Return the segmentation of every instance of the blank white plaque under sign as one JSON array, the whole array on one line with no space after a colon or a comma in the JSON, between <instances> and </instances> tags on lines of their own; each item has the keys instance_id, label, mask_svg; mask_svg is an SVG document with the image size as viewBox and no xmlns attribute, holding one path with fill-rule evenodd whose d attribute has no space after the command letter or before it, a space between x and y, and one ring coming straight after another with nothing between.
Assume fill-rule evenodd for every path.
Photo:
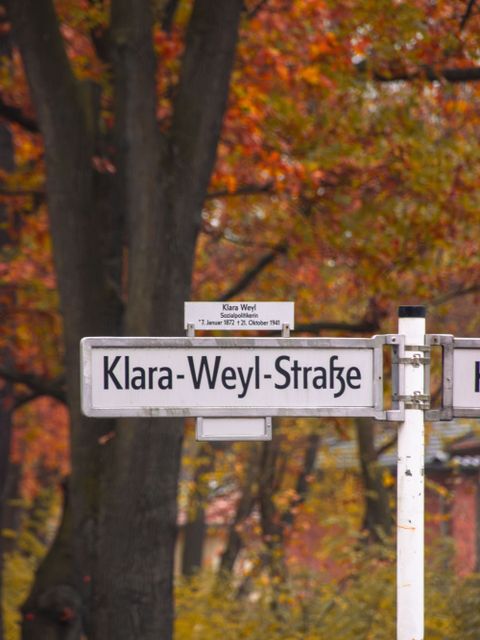
<instances>
[{"instance_id":1,"label":"blank white plaque under sign","mask_svg":"<svg viewBox=\"0 0 480 640\"><path fill-rule=\"evenodd\" d=\"M196 423L196 439L202 441L263 441L272 439L272 422L270 417L238 418L220 417L208 418L198 417Z\"/></svg>"}]
</instances>

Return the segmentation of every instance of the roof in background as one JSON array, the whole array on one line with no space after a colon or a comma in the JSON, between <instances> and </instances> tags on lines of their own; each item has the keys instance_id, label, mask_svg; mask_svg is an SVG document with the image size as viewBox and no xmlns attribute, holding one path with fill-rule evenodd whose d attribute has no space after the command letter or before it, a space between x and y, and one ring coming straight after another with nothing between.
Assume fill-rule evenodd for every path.
<instances>
[{"instance_id":1,"label":"roof in background","mask_svg":"<svg viewBox=\"0 0 480 640\"><path fill-rule=\"evenodd\" d=\"M451 459L450 446L451 444L472 434L471 426L467 423L455 422L437 422L435 423L427 423L425 429L426 444L425 457L425 463L426 467L440 468ZM355 439L343 440L333 437L324 439L324 450L320 455L318 464L321 469L326 464L333 464L336 468L347 469L355 469L359 467L357 443ZM380 463L386 467L395 467L397 462L396 444L380 456ZM378 449L393 438L396 430L395 426L387 427L376 439L376 445ZM467 456L462 456L460 451L453 451L455 459L461 456L462 461ZM477 464L480 468L480 455ZM456 460L457 463L464 464L460 460ZM472 468L472 464L468 465Z\"/></svg>"}]
</instances>

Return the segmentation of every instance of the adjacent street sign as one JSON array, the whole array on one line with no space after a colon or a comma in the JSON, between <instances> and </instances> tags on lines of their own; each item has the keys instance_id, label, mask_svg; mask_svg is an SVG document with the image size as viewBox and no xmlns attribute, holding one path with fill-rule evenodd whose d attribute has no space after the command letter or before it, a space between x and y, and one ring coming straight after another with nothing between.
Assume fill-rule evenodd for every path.
<instances>
[{"instance_id":1,"label":"adjacent street sign","mask_svg":"<svg viewBox=\"0 0 480 640\"><path fill-rule=\"evenodd\" d=\"M451 420L455 418L470 417L480 417L480 338L457 338L450 334L428 334L426 338L427 344L433 346L441 346L443 350L442 395L441 408L427 411L425 416L429 420Z\"/></svg>"},{"instance_id":2,"label":"adjacent street sign","mask_svg":"<svg viewBox=\"0 0 480 640\"><path fill-rule=\"evenodd\" d=\"M191 325L197 330L228 330L281 331L284 324L288 325L290 329L294 329L294 302L185 302L185 330Z\"/></svg>"},{"instance_id":3,"label":"adjacent street sign","mask_svg":"<svg viewBox=\"0 0 480 640\"><path fill-rule=\"evenodd\" d=\"M383 358L382 347L386 340L386 336L378 336L370 339L358 338L126 338L84 338L81 343L82 355L82 410L88 416L184 416L217 417L239 416L250 417L281 416L370 416L385 419L383 408Z\"/></svg>"},{"instance_id":4,"label":"adjacent street sign","mask_svg":"<svg viewBox=\"0 0 480 640\"><path fill-rule=\"evenodd\" d=\"M480 417L480 339L454 338L453 345L453 398L452 400L454 417Z\"/></svg>"}]
</instances>

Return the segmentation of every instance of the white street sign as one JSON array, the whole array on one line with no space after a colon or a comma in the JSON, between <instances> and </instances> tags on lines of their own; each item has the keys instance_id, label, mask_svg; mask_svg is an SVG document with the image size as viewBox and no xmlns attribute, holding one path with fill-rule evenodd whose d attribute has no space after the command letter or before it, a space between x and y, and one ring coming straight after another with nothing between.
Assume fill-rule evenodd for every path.
<instances>
[{"instance_id":1,"label":"white street sign","mask_svg":"<svg viewBox=\"0 0 480 640\"><path fill-rule=\"evenodd\" d=\"M382 348L384 336L370 339L356 338L278 338L84 338L81 343L82 353L82 410L88 416L188 416L211 417L242 416L364 416L383 417L383 371Z\"/></svg>"},{"instance_id":2,"label":"white street sign","mask_svg":"<svg viewBox=\"0 0 480 640\"><path fill-rule=\"evenodd\" d=\"M230 330L281 331L284 324L288 325L290 329L294 329L294 302L185 302L185 330L190 324L197 330Z\"/></svg>"},{"instance_id":3,"label":"white street sign","mask_svg":"<svg viewBox=\"0 0 480 640\"><path fill-rule=\"evenodd\" d=\"M453 363L453 412L456 417L480 417L480 339L454 338Z\"/></svg>"}]
</instances>

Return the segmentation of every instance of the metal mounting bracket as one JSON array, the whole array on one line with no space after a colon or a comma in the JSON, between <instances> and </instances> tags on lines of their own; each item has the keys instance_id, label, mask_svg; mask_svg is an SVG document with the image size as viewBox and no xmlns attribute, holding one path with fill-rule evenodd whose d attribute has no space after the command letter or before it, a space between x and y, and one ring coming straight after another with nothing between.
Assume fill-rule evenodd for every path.
<instances>
[{"instance_id":1,"label":"metal mounting bracket","mask_svg":"<svg viewBox=\"0 0 480 640\"><path fill-rule=\"evenodd\" d=\"M425 414L425 419L429 421L449 421L453 419L453 360L454 338L453 334L426 334L426 343L430 348L434 346L442 347L442 387L441 404L440 408L428 408Z\"/></svg>"},{"instance_id":2,"label":"metal mounting bracket","mask_svg":"<svg viewBox=\"0 0 480 640\"><path fill-rule=\"evenodd\" d=\"M398 364L411 365L415 367L419 367L421 365L426 365L430 364L430 357L422 357L416 353L409 357L398 358L393 361L393 364Z\"/></svg>"},{"instance_id":3,"label":"metal mounting bracket","mask_svg":"<svg viewBox=\"0 0 480 640\"><path fill-rule=\"evenodd\" d=\"M400 335L398 340L393 342L392 363L392 403L394 408L402 412L406 409L418 409L426 411L430 408L430 395L424 392L429 389L430 364L431 360L430 355L430 347L428 344L422 345L405 345L405 337ZM406 395L404 385L404 377L403 366L409 366L418 367L424 364L424 390L415 392L411 395Z\"/></svg>"},{"instance_id":4,"label":"metal mounting bracket","mask_svg":"<svg viewBox=\"0 0 480 640\"><path fill-rule=\"evenodd\" d=\"M401 357L394 354L392 364L398 364L411 365L415 367L419 367L421 365L429 365L431 361L430 354L431 348L427 345L405 345L404 348L405 351L415 352L411 356L407 357ZM423 358L419 353L424 353L425 355Z\"/></svg>"},{"instance_id":5,"label":"metal mounting bracket","mask_svg":"<svg viewBox=\"0 0 480 640\"><path fill-rule=\"evenodd\" d=\"M397 400L403 402L406 409L420 409L425 410L429 409L430 403L430 394L424 394L420 391L416 391L411 395L406 395L398 396Z\"/></svg>"}]
</instances>

